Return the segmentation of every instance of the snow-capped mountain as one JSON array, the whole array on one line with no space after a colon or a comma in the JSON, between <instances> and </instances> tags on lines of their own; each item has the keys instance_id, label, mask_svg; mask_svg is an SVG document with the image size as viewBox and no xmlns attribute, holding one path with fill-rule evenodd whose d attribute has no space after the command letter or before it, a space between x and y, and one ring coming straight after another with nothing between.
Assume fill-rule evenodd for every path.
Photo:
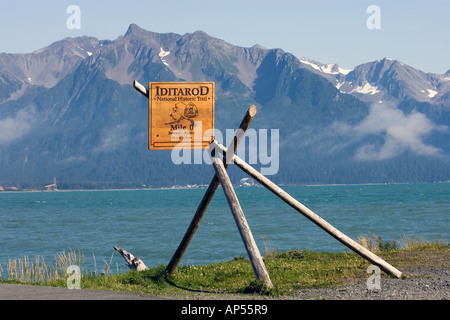
<instances>
[{"instance_id":1,"label":"snow-capped mountain","mask_svg":"<svg viewBox=\"0 0 450 320\"><path fill-rule=\"evenodd\" d=\"M413 68L399 61L387 58L362 64L350 69L345 69L333 63L325 64L303 57L295 64L329 80L340 92L353 95L364 102L394 101L399 102L406 99L411 99L421 102L450 106L450 70L443 74L427 73ZM159 34L147 31L132 23L125 35L115 41L117 48L114 54L118 62L106 69L106 76L124 85L135 79L139 78L143 71L137 67L140 61L135 61L135 53L128 51L130 37L141 47L151 48L157 52L152 59L163 63L176 77L189 81L202 78L190 64L192 49L186 50L186 44L193 48L206 39L210 49L217 48L219 52L213 58L219 61L227 56L234 56L236 61L223 61L227 65L237 68L236 77L251 89L257 76L256 71L268 50L257 45L251 48L242 48L231 45L222 40L211 37L200 31L184 36L173 34ZM106 50L103 45L111 42L85 36L77 38L67 38L28 54L0 54L0 83L4 83L4 88L0 92L0 102L20 97L27 89L33 86L53 87L68 74L77 68L81 61L95 53L100 53ZM203 61L209 57L202 57ZM129 66L133 67L130 73Z\"/></svg>"},{"instance_id":2,"label":"snow-capped mountain","mask_svg":"<svg viewBox=\"0 0 450 320\"><path fill-rule=\"evenodd\" d=\"M391 101L400 102L407 99L412 99L421 102L450 106L450 81L449 70L444 74L439 74L427 73L413 68L399 61L387 58L359 65L352 69L344 69L335 64L329 64L325 65L305 58L301 58L300 62L311 71L321 75L329 80L338 89L342 92L353 95L362 100L368 102Z\"/></svg>"},{"instance_id":3,"label":"snow-capped mountain","mask_svg":"<svg viewBox=\"0 0 450 320\"><path fill-rule=\"evenodd\" d=\"M150 81L215 81L215 127L225 133L225 129L235 129L250 105L255 104L259 111L252 124L252 129L279 129L279 170L273 180L284 183L347 183L407 181L450 181L450 120L448 79L450 72L442 75L428 74L393 60L385 59L360 65L348 70L333 64L326 65L304 58L300 59L280 49L269 49L256 45L248 48L236 46L199 31L182 35L171 33L162 34L148 31L132 24L124 35L110 42L88 37L67 38L29 54L0 54L0 185L25 183L41 185L57 177L61 188L65 180L69 186L134 186L138 185L159 186L209 183L212 171L200 165L178 166L171 162L170 151L152 152L147 151L148 125L148 100L134 90L132 84L134 79L145 85ZM367 101L396 101L394 106L367 103ZM229 174L238 181L242 176L234 176L232 168Z\"/></svg>"}]
</instances>

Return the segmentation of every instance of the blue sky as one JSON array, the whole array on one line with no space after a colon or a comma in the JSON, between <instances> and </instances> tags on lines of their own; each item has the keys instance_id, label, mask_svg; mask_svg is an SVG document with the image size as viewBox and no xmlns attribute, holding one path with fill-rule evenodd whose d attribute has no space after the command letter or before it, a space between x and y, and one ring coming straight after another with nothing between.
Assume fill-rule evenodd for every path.
<instances>
[{"instance_id":1,"label":"blue sky","mask_svg":"<svg viewBox=\"0 0 450 320\"><path fill-rule=\"evenodd\" d=\"M305 1L297 0L217 0L163 0L157 1L125 0L40 0L0 0L0 52L23 53L31 52L63 38L85 35L112 40L125 33L130 23L134 23L147 30L164 33L171 32L182 34L202 30L210 35L224 40L234 45L249 47L258 44L268 48L280 48L300 58L305 57L324 63L337 63L344 68L351 68L359 64L387 57L401 61L424 72L443 73L450 69L450 0L417 1L413 0L326 0ZM81 29L70 30L65 26L70 14L66 13L67 7L72 4L80 6ZM368 29L366 23L371 15L365 11L371 4L380 7L380 29Z\"/></svg>"}]
</instances>

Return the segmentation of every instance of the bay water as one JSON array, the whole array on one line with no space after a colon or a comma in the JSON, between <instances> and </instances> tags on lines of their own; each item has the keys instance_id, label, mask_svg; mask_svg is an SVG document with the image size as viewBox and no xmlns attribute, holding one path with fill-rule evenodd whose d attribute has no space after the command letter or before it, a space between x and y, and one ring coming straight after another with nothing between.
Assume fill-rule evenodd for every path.
<instances>
[{"instance_id":1,"label":"bay water","mask_svg":"<svg viewBox=\"0 0 450 320\"><path fill-rule=\"evenodd\" d=\"M27 257L33 262L36 256L43 257L47 263L51 263L57 253L71 250L84 252L86 269L98 272L107 267L122 272L127 270L122 257L112 247L121 247L140 258L150 267L168 263L185 233L206 189L169 189L135 190L32 192L0 192L0 264L5 272L8 259ZM379 235L385 241L401 241L405 235L413 239L422 238L429 241L442 240L450 242L450 183L429 184L343 185L282 187L285 191L309 208L343 233L355 240L361 236ZM256 242L262 254L269 250L287 251L294 248L317 251L336 252L350 250L312 222L289 206L264 187L236 188L237 195ZM221 188L216 193L199 228L181 261L182 265L207 264L247 256L243 243Z\"/></svg>"}]
</instances>

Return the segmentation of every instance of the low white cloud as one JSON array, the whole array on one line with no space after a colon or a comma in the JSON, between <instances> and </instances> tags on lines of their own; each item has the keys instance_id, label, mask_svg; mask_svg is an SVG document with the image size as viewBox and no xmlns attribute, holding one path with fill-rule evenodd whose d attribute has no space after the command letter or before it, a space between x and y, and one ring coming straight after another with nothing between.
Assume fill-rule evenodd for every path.
<instances>
[{"instance_id":1,"label":"low white cloud","mask_svg":"<svg viewBox=\"0 0 450 320\"><path fill-rule=\"evenodd\" d=\"M15 141L21 138L25 135L30 131L35 120L35 111L31 108L26 108L18 111L14 116L10 117L0 118L0 144L7 144Z\"/></svg>"},{"instance_id":2,"label":"low white cloud","mask_svg":"<svg viewBox=\"0 0 450 320\"><path fill-rule=\"evenodd\" d=\"M384 160L394 158L406 152L411 152L418 155L434 157L441 157L444 152L440 149L430 144L426 139L432 134L438 132L449 132L448 126L437 125L423 114L415 111L406 114L393 104L385 103L376 103L370 106L369 114L360 122L355 125L337 121L325 128L320 129L311 127L310 129L295 133L291 137L297 141L300 148L310 146L317 152L323 154L332 154L352 146L359 145L354 155L355 159L363 161Z\"/></svg>"},{"instance_id":3,"label":"low white cloud","mask_svg":"<svg viewBox=\"0 0 450 320\"><path fill-rule=\"evenodd\" d=\"M359 124L350 130L357 136L361 138L370 135L380 135L384 138L384 142L380 147L373 144L366 144L359 148L356 154L356 159L363 160L381 160L393 158L401 154L406 151L410 151L418 155L433 156L441 156L442 150L426 143L424 141L427 136L436 131L444 131L448 130L448 126L439 126L435 124L422 113L412 112L407 115L393 105L381 103L372 105L368 116Z\"/></svg>"},{"instance_id":4,"label":"low white cloud","mask_svg":"<svg viewBox=\"0 0 450 320\"><path fill-rule=\"evenodd\" d=\"M94 150L96 152L108 152L116 150L120 146L127 143L129 140L129 129L130 131L129 125L125 124L120 124L112 128L106 129L102 132L100 143Z\"/></svg>"}]
</instances>

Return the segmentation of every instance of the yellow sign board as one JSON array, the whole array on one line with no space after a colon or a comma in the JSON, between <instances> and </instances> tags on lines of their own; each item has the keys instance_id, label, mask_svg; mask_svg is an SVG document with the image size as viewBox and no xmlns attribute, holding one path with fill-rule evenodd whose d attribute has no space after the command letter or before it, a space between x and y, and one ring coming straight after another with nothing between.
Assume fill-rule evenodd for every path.
<instances>
[{"instance_id":1,"label":"yellow sign board","mask_svg":"<svg viewBox=\"0 0 450 320\"><path fill-rule=\"evenodd\" d=\"M171 149L175 148L202 149L206 148L213 140L214 118L214 82L149 82L149 150Z\"/></svg>"}]
</instances>

